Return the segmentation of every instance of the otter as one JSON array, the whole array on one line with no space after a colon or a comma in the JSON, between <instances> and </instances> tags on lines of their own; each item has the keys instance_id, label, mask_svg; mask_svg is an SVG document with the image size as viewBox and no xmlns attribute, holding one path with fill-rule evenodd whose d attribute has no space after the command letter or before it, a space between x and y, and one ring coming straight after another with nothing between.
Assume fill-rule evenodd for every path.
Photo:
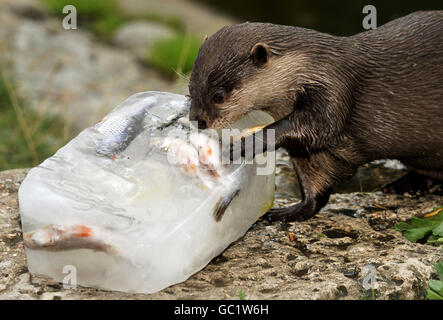
<instances>
[{"instance_id":1,"label":"otter","mask_svg":"<svg viewBox=\"0 0 443 320\"><path fill-rule=\"evenodd\" d=\"M262 133L265 138L268 129L275 129L275 148L285 148L290 156L302 190L302 201L295 205L285 208L273 208L268 213L268 219L291 221L308 219L316 214L328 201L334 185L351 178L359 166L377 159L398 159L411 170L398 184L399 189L407 181L412 183L419 181L419 177L439 180L443 180L443 11L422 11L392 21L374 30L367 31L348 37L340 37L304 28L263 23L246 23L224 27L203 42L195 61L189 84L189 92L191 100L190 119L197 121L200 128L224 128L253 110L262 110L274 117L275 122L264 128ZM394 181L388 190L395 191L397 186ZM272 147L264 144L263 152ZM244 156L244 143L241 151Z\"/></svg>"}]
</instances>

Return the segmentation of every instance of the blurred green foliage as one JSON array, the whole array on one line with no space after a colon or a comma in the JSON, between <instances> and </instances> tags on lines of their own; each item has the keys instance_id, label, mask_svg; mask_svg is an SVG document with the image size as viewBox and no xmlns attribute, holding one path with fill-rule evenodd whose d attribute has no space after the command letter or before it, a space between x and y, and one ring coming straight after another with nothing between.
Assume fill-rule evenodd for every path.
<instances>
[{"instance_id":1,"label":"blurred green foliage","mask_svg":"<svg viewBox=\"0 0 443 320\"><path fill-rule=\"evenodd\" d=\"M188 74L192 69L195 58L196 59L202 41L199 39L191 35L182 33L179 33L174 36L166 39L158 40L154 45L146 60L146 62L161 71L172 76L179 74Z\"/></svg>"},{"instance_id":2,"label":"blurred green foliage","mask_svg":"<svg viewBox=\"0 0 443 320\"><path fill-rule=\"evenodd\" d=\"M127 15L121 9L120 11L115 1L116 0L41 0L46 6L49 11L54 14L62 17L64 15L62 9L67 5L74 5L77 10L77 23L79 27L84 27L90 29L96 34L107 41L115 30L124 23L133 19L139 19L158 22L167 25L175 30L183 30L183 23L179 18L172 16L165 16L154 14L145 14L135 17Z\"/></svg>"},{"instance_id":3,"label":"blurred green foliage","mask_svg":"<svg viewBox=\"0 0 443 320\"><path fill-rule=\"evenodd\" d=\"M112 0L52 0L42 0L46 5L49 10L56 14L62 14L63 8L67 5L72 5L76 7L77 13L89 20L101 19L113 14L115 14L116 8L116 3Z\"/></svg>"},{"instance_id":4,"label":"blurred green foliage","mask_svg":"<svg viewBox=\"0 0 443 320\"><path fill-rule=\"evenodd\" d=\"M14 92L11 92L11 84L8 84L2 76L0 76L0 171L9 169L30 167L35 166L45 159L53 155L57 149L61 147L67 140L66 133L67 132L65 124L55 117L43 116L36 112L28 110L22 109L22 101L18 101Z\"/></svg>"},{"instance_id":5,"label":"blurred green foliage","mask_svg":"<svg viewBox=\"0 0 443 320\"><path fill-rule=\"evenodd\" d=\"M127 18L121 15L114 0L41 0L46 6L49 11L59 16L63 16L63 8L67 5L74 5L77 11L77 23L79 27L83 26L89 28L98 35L104 37L105 39L109 37L116 28L125 22Z\"/></svg>"},{"instance_id":6,"label":"blurred green foliage","mask_svg":"<svg viewBox=\"0 0 443 320\"><path fill-rule=\"evenodd\" d=\"M156 22L163 24L179 32L184 30L185 28L183 21L178 17L176 16L166 16L154 13L146 14L148 13L144 13L141 15L136 17L132 17L134 20L134 18L141 19L149 21Z\"/></svg>"}]
</instances>

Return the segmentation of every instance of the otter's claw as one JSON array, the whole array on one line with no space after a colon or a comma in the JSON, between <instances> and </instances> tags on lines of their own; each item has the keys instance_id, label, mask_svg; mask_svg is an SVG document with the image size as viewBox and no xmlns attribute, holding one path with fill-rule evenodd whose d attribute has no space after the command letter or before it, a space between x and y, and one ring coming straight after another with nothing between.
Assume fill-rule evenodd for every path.
<instances>
[{"instance_id":1,"label":"otter's claw","mask_svg":"<svg viewBox=\"0 0 443 320\"><path fill-rule=\"evenodd\" d=\"M291 221L304 221L314 216L317 212L314 207L303 201L295 205L289 207L279 208L273 208L268 211L262 218L272 222L275 221L293 222Z\"/></svg>"}]
</instances>

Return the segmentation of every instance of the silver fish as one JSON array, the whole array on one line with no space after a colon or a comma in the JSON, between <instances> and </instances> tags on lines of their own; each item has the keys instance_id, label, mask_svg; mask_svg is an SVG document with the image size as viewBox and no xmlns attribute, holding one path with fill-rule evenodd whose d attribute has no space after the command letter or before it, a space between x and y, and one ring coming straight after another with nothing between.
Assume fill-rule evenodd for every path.
<instances>
[{"instance_id":1,"label":"silver fish","mask_svg":"<svg viewBox=\"0 0 443 320\"><path fill-rule=\"evenodd\" d=\"M122 119L119 117L110 118L99 124L98 131L102 133L104 137L100 142L96 150L97 155L112 157L124 151L137 136L143 131L144 125L144 120L148 112L142 109L141 111L127 118Z\"/></svg>"},{"instance_id":2,"label":"silver fish","mask_svg":"<svg viewBox=\"0 0 443 320\"><path fill-rule=\"evenodd\" d=\"M117 117L108 119L99 124L98 131L106 136L101 140L99 145L96 150L97 154L102 156L113 157L124 151L137 136L144 130L145 126L149 125L145 119L148 118L155 121L160 121L160 125L152 126L153 129L162 130L172 125L176 126L185 127L182 123L177 122L177 120L184 117L185 113L179 113L174 115L167 119L163 119L155 114L149 112L148 110L142 109L141 111L127 118L122 119Z\"/></svg>"}]
</instances>

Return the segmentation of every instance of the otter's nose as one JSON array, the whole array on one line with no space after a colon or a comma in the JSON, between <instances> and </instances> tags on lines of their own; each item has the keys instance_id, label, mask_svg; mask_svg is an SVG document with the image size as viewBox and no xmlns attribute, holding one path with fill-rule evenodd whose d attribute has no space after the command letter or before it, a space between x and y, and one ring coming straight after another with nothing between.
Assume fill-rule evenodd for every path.
<instances>
[{"instance_id":1,"label":"otter's nose","mask_svg":"<svg viewBox=\"0 0 443 320\"><path fill-rule=\"evenodd\" d=\"M202 130L207 128L207 124L205 120L199 120L198 123L198 129L202 129Z\"/></svg>"},{"instance_id":2,"label":"otter's nose","mask_svg":"<svg viewBox=\"0 0 443 320\"><path fill-rule=\"evenodd\" d=\"M193 108L191 108L189 117L190 119L190 121L197 121L199 130L200 129L205 129L207 128L207 124L206 120L201 117L201 114L198 113L193 110Z\"/></svg>"}]
</instances>

